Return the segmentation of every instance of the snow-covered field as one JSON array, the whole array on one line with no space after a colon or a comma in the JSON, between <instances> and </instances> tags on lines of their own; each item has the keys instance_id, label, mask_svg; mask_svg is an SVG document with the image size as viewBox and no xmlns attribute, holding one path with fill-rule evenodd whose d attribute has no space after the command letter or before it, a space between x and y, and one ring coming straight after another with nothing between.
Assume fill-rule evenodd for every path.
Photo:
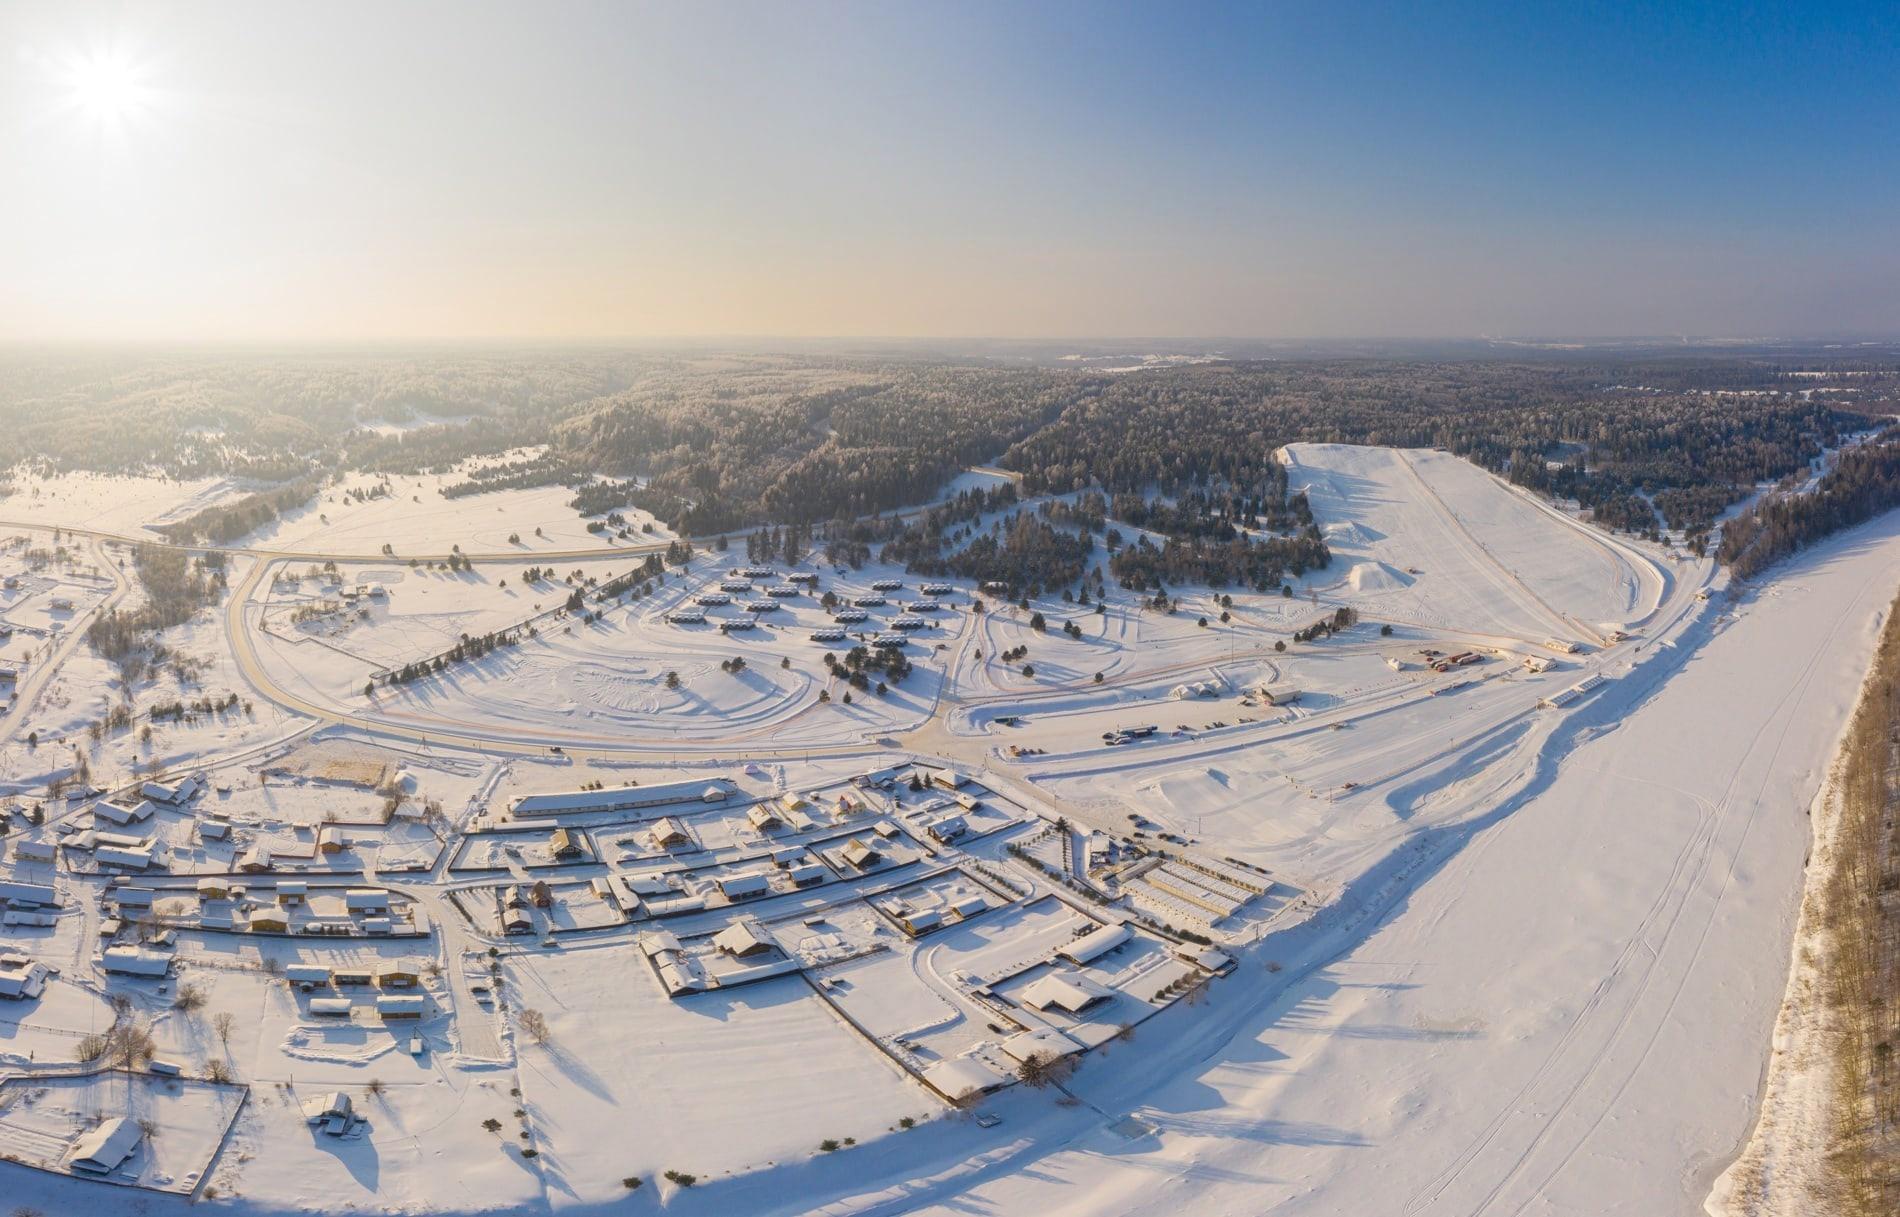
<instances>
[{"instance_id":1,"label":"snow-covered field","mask_svg":"<svg viewBox=\"0 0 1900 1217\"><path fill-rule=\"evenodd\" d=\"M536 550L604 548L554 488L445 498L416 478L359 501L341 488L241 544L219 598L162 636L165 661L128 671L83 644L85 622L144 593L108 543L33 530L1 554L1 664L21 667L0 719L0 801L10 800L5 871L13 891L8 947L50 970L38 996L0 1005L0 1140L26 1165L0 1167L18 1200L56 1213L186 1191L238 1211L619 1211L645 1204L706 1213L1693 1213L1750 1128L1796 900L1810 804L1900 569L1900 521L1883 520L1814 550L1732 605L1712 563L1600 533L1444 453L1296 445L1283 455L1335 554L1287 595L1171 586L1171 610L1112 587L1099 611L1051 593L1024 610L956 583L937 611L912 611L922 581L891 566L782 565L730 592L743 556L707 548L631 596L595 597L634 557L565 558L531 582ZM233 491L69 477L18 489L0 516L129 533ZM110 1184L70 1177L69 1141L114 1113L152 1122ZM855 688L823 664L914 614L905 680ZM143 1033L190 1084L96 1071L80 1041L112 1026ZM516 642L397 684L378 677L499 630ZM451 548L522 556L452 573L406 557ZM1358 622L1310 642L1292 635L1345 607ZM751 613L791 569L818 582ZM152 711L206 697L220 704L179 721ZM346 555L333 573L288 550Z\"/></svg>"}]
</instances>

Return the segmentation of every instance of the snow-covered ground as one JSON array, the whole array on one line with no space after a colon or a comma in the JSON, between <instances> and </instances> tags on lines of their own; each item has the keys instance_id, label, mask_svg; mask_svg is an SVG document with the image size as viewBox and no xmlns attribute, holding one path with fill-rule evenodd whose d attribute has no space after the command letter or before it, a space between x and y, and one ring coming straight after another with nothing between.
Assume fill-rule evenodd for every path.
<instances>
[{"instance_id":1,"label":"snow-covered ground","mask_svg":"<svg viewBox=\"0 0 1900 1217\"><path fill-rule=\"evenodd\" d=\"M56 1212L132 1197L157 1212L172 1201L64 1175L63 1144L97 1113L176 1119L116 1180L213 1196L232 1211L623 1211L630 1203L709 1213L1694 1213L1750 1127L1799 881L1809 806L1900 569L1900 518L1819 546L1733 607L1712 564L1598 532L1443 453L1297 445L1284 455L1336 554L1288 595L1170 587L1171 611L1113 587L1099 610L1050 594L1023 610L957 584L904 650L916 670L883 693L850 687L822 664L905 614L922 581L890 567L799 569L820 579L748 630L720 633L786 571L703 607L704 625L668 621L747 566L737 552L704 552L633 597L593 597L632 557L570 559L528 584L535 549L600 544L538 505L478 494L430 516L421 483L367 501L327 500L246 543L272 552L231 559L229 594L161 638L167 658L128 687L79 637L90 616L143 594L104 542L82 537L62 560L28 558L49 532L0 553L24 678L0 725L0 790L15 792L5 878L55 886L59 909L7 926L11 946L56 971L38 999L0 1009L0 1136L43 1170L0 1166L18 1200ZM149 1029L159 1058L251 1087L226 1138L223 1082L117 1101L79 1062L79 1039L114 1022ZM146 814L45 789L79 762L127 808L140 775L201 776L203 789ZM517 625L518 643L365 696L375 674ZM970 1078L1007 1082L1030 1051L1074 1053L1067 1078L946 1102ZM448 573L402 551L503 550L519 528L523 561ZM12 1110L7 1092L49 1069L98 1097ZM229 689L239 704L182 723L149 720L153 706ZM169 959L161 980L107 974L108 944ZM848 604L903 580L836 641L824 592ZM362 554L388 540L397 560L345 560L333 576L286 549ZM97 487L86 519L130 530L138 513ZM355 1118L311 1125L306 1103L348 1096ZM518 797L566 791L577 810L515 813ZM1344 606L1361 618L1332 637L1292 639ZM287 979L289 966L338 969L337 984ZM55 594L71 620L40 620Z\"/></svg>"}]
</instances>

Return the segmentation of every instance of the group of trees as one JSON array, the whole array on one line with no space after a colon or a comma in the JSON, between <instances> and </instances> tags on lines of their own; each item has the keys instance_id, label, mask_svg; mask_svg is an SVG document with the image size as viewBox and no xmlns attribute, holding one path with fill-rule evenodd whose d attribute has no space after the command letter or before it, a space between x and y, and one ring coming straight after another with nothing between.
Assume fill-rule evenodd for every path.
<instances>
[{"instance_id":1,"label":"group of trees","mask_svg":"<svg viewBox=\"0 0 1900 1217\"><path fill-rule=\"evenodd\" d=\"M907 569L929 576L955 576L983 583L994 582L1032 590L1038 595L1044 589L1074 585L1084 578L1094 546L1091 535L1057 528L1035 513L1019 510L1005 521L997 520L988 531L979 534L949 555L919 555L908 560Z\"/></svg>"},{"instance_id":2,"label":"group of trees","mask_svg":"<svg viewBox=\"0 0 1900 1217\"><path fill-rule=\"evenodd\" d=\"M795 523L782 527L762 527L746 535L747 561L757 563L781 562L787 566L796 566L812 548L812 527L805 523Z\"/></svg>"},{"instance_id":3,"label":"group of trees","mask_svg":"<svg viewBox=\"0 0 1900 1217\"><path fill-rule=\"evenodd\" d=\"M156 545L139 545L133 550L133 564L143 592L142 603L130 610L110 610L97 616L87 627L86 640L100 656L119 664L128 684L137 677L129 668L143 663L155 633L187 622L202 608L222 595L228 585L222 555L210 554L193 558L183 551Z\"/></svg>"},{"instance_id":4,"label":"group of trees","mask_svg":"<svg viewBox=\"0 0 1900 1217\"><path fill-rule=\"evenodd\" d=\"M1871 441L1845 451L1808 493L1783 490L1744 510L1723 525L1719 556L1740 577L1747 578L1803 547L1835 531L1856 525L1900 504L1900 428L1890 428Z\"/></svg>"},{"instance_id":5,"label":"group of trees","mask_svg":"<svg viewBox=\"0 0 1900 1217\"><path fill-rule=\"evenodd\" d=\"M451 666L482 658L500 648L516 645L521 637L517 631L505 630L476 635L465 635L448 650L429 659L413 661L383 674L383 685L392 686L410 683L445 671ZM365 687L365 695L374 695L374 681Z\"/></svg>"},{"instance_id":6,"label":"group of trees","mask_svg":"<svg viewBox=\"0 0 1900 1217\"><path fill-rule=\"evenodd\" d=\"M277 519L284 513L307 504L320 489L321 479L306 475L269 490L250 494L230 503L208 507L172 524L158 526L156 532L174 543L187 544L202 542L220 544L231 542L252 532Z\"/></svg>"},{"instance_id":7,"label":"group of trees","mask_svg":"<svg viewBox=\"0 0 1900 1217\"><path fill-rule=\"evenodd\" d=\"M1237 586L1264 592L1284 584L1287 579L1326 565L1331 556L1316 528L1310 525L1295 536L1259 538L1237 535L1222 541L1195 538L1167 538L1159 547L1140 535L1133 544L1120 547L1110 559L1110 570L1125 587L1140 591L1184 582L1218 588Z\"/></svg>"}]
</instances>

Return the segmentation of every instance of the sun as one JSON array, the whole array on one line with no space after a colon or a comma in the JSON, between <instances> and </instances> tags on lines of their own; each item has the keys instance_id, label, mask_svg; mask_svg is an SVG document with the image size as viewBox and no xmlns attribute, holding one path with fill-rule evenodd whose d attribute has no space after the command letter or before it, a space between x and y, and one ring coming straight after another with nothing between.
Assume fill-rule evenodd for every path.
<instances>
[{"instance_id":1,"label":"sun","mask_svg":"<svg viewBox=\"0 0 1900 1217\"><path fill-rule=\"evenodd\" d=\"M66 66L65 79L69 103L102 124L117 125L138 116L149 105L149 91L139 65L128 57L115 52L100 52L76 57Z\"/></svg>"}]
</instances>

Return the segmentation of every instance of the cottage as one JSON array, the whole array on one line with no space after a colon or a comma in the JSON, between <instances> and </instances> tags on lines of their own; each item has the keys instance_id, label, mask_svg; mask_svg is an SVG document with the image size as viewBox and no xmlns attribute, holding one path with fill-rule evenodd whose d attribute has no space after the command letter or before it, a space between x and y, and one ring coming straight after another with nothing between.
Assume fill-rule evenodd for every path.
<instances>
[{"instance_id":1,"label":"cottage","mask_svg":"<svg viewBox=\"0 0 1900 1217\"><path fill-rule=\"evenodd\" d=\"M288 933L289 925L286 915L275 905L255 908L249 911L247 918L247 927L251 932L274 933Z\"/></svg>"},{"instance_id":2,"label":"cottage","mask_svg":"<svg viewBox=\"0 0 1900 1217\"><path fill-rule=\"evenodd\" d=\"M149 798L124 801L106 800L94 805L92 809L95 821L113 824L122 827L150 819L156 812L156 805Z\"/></svg>"},{"instance_id":3,"label":"cottage","mask_svg":"<svg viewBox=\"0 0 1900 1217\"><path fill-rule=\"evenodd\" d=\"M414 959L403 958L380 963L375 969L377 986L381 988L413 988L420 983L420 968Z\"/></svg>"},{"instance_id":4,"label":"cottage","mask_svg":"<svg viewBox=\"0 0 1900 1217\"><path fill-rule=\"evenodd\" d=\"M317 844L319 852L325 854L333 854L342 852L348 848L348 844L339 827L333 824L326 824L319 830Z\"/></svg>"},{"instance_id":5,"label":"cottage","mask_svg":"<svg viewBox=\"0 0 1900 1217\"><path fill-rule=\"evenodd\" d=\"M52 863L56 860L57 846L53 841L35 839L21 839L14 844L14 856L18 861L25 862Z\"/></svg>"},{"instance_id":6,"label":"cottage","mask_svg":"<svg viewBox=\"0 0 1900 1217\"><path fill-rule=\"evenodd\" d=\"M714 937L712 941L716 948L724 953L735 957L746 958L774 951L777 947L776 940L752 917L743 917L736 920Z\"/></svg>"},{"instance_id":7,"label":"cottage","mask_svg":"<svg viewBox=\"0 0 1900 1217\"><path fill-rule=\"evenodd\" d=\"M204 819L197 822L196 831L199 839L209 841L224 841L229 839L233 826L227 821L215 819Z\"/></svg>"},{"instance_id":8,"label":"cottage","mask_svg":"<svg viewBox=\"0 0 1900 1217\"><path fill-rule=\"evenodd\" d=\"M0 999L13 1000L31 1000L40 997L51 974L43 964L16 953L10 953L0 957Z\"/></svg>"},{"instance_id":9,"label":"cottage","mask_svg":"<svg viewBox=\"0 0 1900 1217\"><path fill-rule=\"evenodd\" d=\"M1041 1027L1025 1031L1003 1041L1000 1046L1003 1052L1017 1061L1025 1062L1033 1058L1044 1061L1058 1060L1076 1054L1083 1047L1078 1042L1054 1028Z\"/></svg>"},{"instance_id":10,"label":"cottage","mask_svg":"<svg viewBox=\"0 0 1900 1217\"><path fill-rule=\"evenodd\" d=\"M199 785L194 777L186 777L174 785L155 780L142 783L138 793L145 799L171 806L178 806L188 802L198 793Z\"/></svg>"},{"instance_id":11,"label":"cottage","mask_svg":"<svg viewBox=\"0 0 1900 1217\"><path fill-rule=\"evenodd\" d=\"M284 968L283 975L288 983L301 987L326 987L330 984L331 972L327 966L312 964L291 964Z\"/></svg>"},{"instance_id":12,"label":"cottage","mask_svg":"<svg viewBox=\"0 0 1900 1217\"><path fill-rule=\"evenodd\" d=\"M670 849L690 843L691 839L683 823L673 817L663 817L652 824L647 833L648 839L655 848Z\"/></svg>"},{"instance_id":13,"label":"cottage","mask_svg":"<svg viewBox=\"0 0 1900 1217\"><path fill-rule=\"evenodd\" d=\"M544 910L552 908L554 902L551 886L544 880L537 880L529 887L529 901L533 907Z\"/></svg>"},{"instance_id":14,"label":"cottage","mask_svg":"<svg viewBox=\"0 0 1900 1217\"><path fill-rule=\"evenodd\" d=\"M212 877L199 880L194 887L200 902L227 900L231 893L229 884L225 879Z\"/></svg>"},{"instance_id":15,"label":"cottage","mask_svg":"<svg viewBox=\"0 0 1900 1217\"><path fill-rule=\"evenodd\" d=\"M352 987L368 987L374 983L374 972L368 969L358 968L339 968L332 971L332 982L337 988Z\"/></svg>"},{"instance_id":16,"label":"cottage","mask_svg":"<svg viewBox=\"0 0 1900 1217\"><path fill-rule=\"evenodd\" d=\"M754 898L767 894L770 888L766 874L759 872L744 872L720 878L719 883L721 893L728 901L735 901Z\"/></svg>"},{"instance_id":17,"label":"cottage","mask_svg":"<svg viewBox=\"0 0 1900 1217\"><path fill-rule=\"evenodd\" d=\"M262 873L272 869L273 863L271 852L261 845L254 845L245 851L238 860L237 869L245 873Z\"/></svg>"},{"instance_id":18,"label":"cottage","mask_svg":"<svg viewBox=\"0 0 1900 1217\"><path fill-rule=\"evenodd\" d=\"M389 911L390 905L389 893L385 889L373 888L351 888L345 892L345 908L353 913L385 913Z\"/></svg>"},{"instance_id":19,"label":"cottage","mask_svg":"<svg viewBox=\"0 0 1900 1217\"><path fill-rule=\"evenodd\" d=\"M112 890L112 897L123 917L129 910L135 910L149 912L152 907L155 895L152 889L137 887L119 887Z\"/></svg>"},{"instance_id":20,"label":"cottage","mask_svg":"<svg viewBox=\"0 0 1900 1217\"><path fill-rule=\"evenodd\" d=\"M784 822L776 812L767 804L755 804L747 810L748 818L754 827L761 831L777 830L784 827Z\"/></svg>"},{"instance_id":21,"label":"cottage","mask_svg":"<svg viewBox=\"0 0 1900 1217\"><path fill-rule=\"evenodd\" d=\"M131 1156L143 1139L143 1131L138 1123L127 1117L115 1117L80 1135L74 1142L68 1164L74 1171L100 1176L112 1174Z\"/></svg>"},{"instance_id":22,"label":"cottage","mask_svg":"<svg viewBox=\"0 0 1900 1217\"><path fill-rule=\"evenodd\" d=\"M100 961L106 973L142 977L162 977L168 974L172 961L170 956L146 951L130 946L107 947L101 954Z\"/></svg>"},{"instance_id":23,"label":"cottage","mask_svg":"<svg viewBox=\"0 0 1900 1217\"><path fill-rule=\"evenodd\" d=\"M308 897L308 884L304 881L284 881L277 884L274 890L277 903L287 907L305 905Z\"/></svg>"},{"instance_id":24,"label":"cottage","mask_svg":"<svg viewBox=\"0 0 1900 1217\"><path fill-rule=\"evenodd\" d=\"M100 845L95 848L93 855L95 862L102 866L111 866L136 871L146 870L152 863L153 857L150 848L136 848L113 845Z\"/></svg>"},{"instance_id":25,"label":"cottage","mask_svg":"<svg viewBox=\"0 0 1900 1217\"><path fill-rule=\"evenodd\" d=\"M955 1102L992 1092L1006 1084L1006 1079L986 1063L976 1057L961 1057L939 1061L923 1071L922 1077L925 1083L949 1100Z\"/></svg>"},{"instance_id":26,"label":"cottage","mask_svg":"<svg viewBox=\"0 0 1900 1217\"><path fill-rule=\"evenodd\" d=\"M950 815L936 821L929 825L927 830L932 837L941 843L948 844L956 841L967 835L968 829L967 821L960 815Z\"/></svg>"},{"instance_id":27,"label":"cottage","mask_svg":"<svg viewBox=\"0 0 1900 1217\"><path fill-rule=\"evenodd\" d=\"M551 855L557 860L565 860L583 856L585 851L581 842L574 833L565 828L557 828L550 834L549 847Z\"/></svg>"},{"instance_id":28,"label":"cottage","mask_svg":"<svg viewBox=\"0 0 1900 1217\"><path fill-rule=\"evenodd\" d=\"M944 921L942 911L935 909L908 910L894 914L900 925L912 936L921 935L941 927Z\"/></svg>"},{"instance_id":29,"label":"cottage","mask_svg":"<svg viewBox=\"0 0 1900 1217\"><path fill-rule=\"evenodd\" d=\"M1051 972L1030 985L1023 993L1024 1004L1043 1011L1055 1008L1070 1014L1077 1014L1111 998L1114 992L1085 976L1061 972Z\"/></svg>"},{"instance_id":30,"label":"cottage","mask_svg":"<svg viewBox=\"0 0 1900 1217\"><path fill-rule=\"evenodd\" d=\"M874 865L879 859L878 851L861 839L853 839L844 847L842 854L845 861L852 866L862 870Z\"/></svg>"},{"instance_id":31,"label":"cottage","mask_svg":"<svg viewBox=\"0 0 1900 1217\"><path fill-rule=\"evenodd\" d=\"M794 887L803 888L817 885L823 882L828 874L825 867L815 862L805 862L787 868L787 877Z\"/></svg>"}]
</instances>

